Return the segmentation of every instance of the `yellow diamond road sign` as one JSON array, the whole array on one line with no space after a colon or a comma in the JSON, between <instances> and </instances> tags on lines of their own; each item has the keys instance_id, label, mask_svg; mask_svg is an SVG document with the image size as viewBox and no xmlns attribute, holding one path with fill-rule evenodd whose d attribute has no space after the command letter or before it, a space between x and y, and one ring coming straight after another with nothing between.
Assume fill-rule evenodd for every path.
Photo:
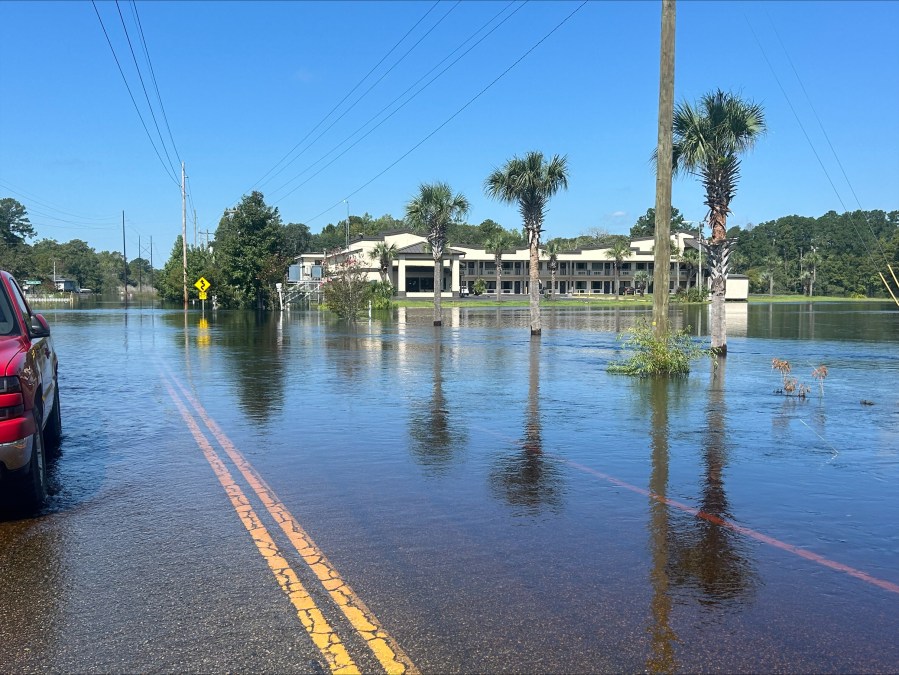
<instances>
[{"instance_id":1,"label":"yellow diamond road sign","mask_svg":"<svg viewBox=\"0 0 899 675\"><path fill-rule=\"evenodd\" d=\"M209 289L211 285L204 277L200 277L194 285L201 293L205 293Z\"/></svg>"}]
</instances>

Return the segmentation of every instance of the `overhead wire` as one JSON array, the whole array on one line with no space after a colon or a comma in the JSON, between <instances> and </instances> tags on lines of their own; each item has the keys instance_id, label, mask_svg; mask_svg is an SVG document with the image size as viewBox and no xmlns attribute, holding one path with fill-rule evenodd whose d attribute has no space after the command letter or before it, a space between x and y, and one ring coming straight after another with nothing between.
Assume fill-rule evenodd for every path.
<instances>
[{"instance_id":1,"label":"overhead wire","mask_svg":"<svg viewBox=\"0 0 899 675\"><path fill-rule=\"evenodd\" d=\"M411 91L420 83L456 53L507 10L516 1L513 0L478 29L451 52L409 87L376 113L339 143L273 192L275 194L305 174L351 139L377 118ZM278 201L282 200L317 176L357 145L424 91L451 68L524 7L526 3L519 3L515 10L509 14L501 21L466 50L411 96L368 131L311 176L281 197Z\"/></svg>"},{"instance_id":2,"label":"overhead wire","mask_svg":"<svg viewBox=\"0 0 899 675\"><path fill-rule=\"evenodd\" d=\"M119 71L141 123L150 142L155 152L167 175L176 185L180 185L175 173L169 173L170 169L166 164L161 155L152 136L149 131L132 92L108 33L98 10L95 0L91 0L91 2L96 14Z\"/></svg>"},{"instance_id":3,"label":"overhead wire","mask_svg":"<svg viewBox=\"0 0 899 675\"><path fill-rule=\"evenodd\" d=\"M557 24L501 73L437 127L385 168L369 180L312 218L302 221L308 224L341 205L386 173L427 141L458 116L487 91L492 87L566 23L590 1L583 0L576 8Z\"/></svg>"},{"instance_id":4,"label":"overhead wire","mask_svg":"<svg viewBox=\"0 0 899 675\"><path fill-rule=\"evenodd\" d=\"M157 99L173 150L178 161L182 161L179 153L168 121L167 116L161 95L144 33L137 8L136 0L132 0L132 5L135 22L138 28L141 42L149 70L151 79L155 90Z\"/></svg>"},{"instance_id":5,"label":"overhead wire","mask_svg":"<svg viewBox=\"0 0 899 675\"><path fill-rule=\"evenodd\" d=\"M876 258L855 222L852 214L847 207L798 114L792 101L775 70L762 43L747 16L743 15L773 76L810 147L844 211L849 217L849 221L854 229L858 239L862 244L870 260L876 260ZM876 234L867 219L866 222L885 265L892 275L894 280L899 288L899 282L893 269L888 260ZM899 300L893 291L882 272L878 272L883 283L895 303L899 306ZM831 143L831 149L836 158L836 153ZM837 157L837 162L842 170L842 165ZM819 124L824 131L823 126L818 117ZM786 54L786 50L781 41L782 48ZM847 178L851 191L855 194ZM796 73L801 85L801 80Z\"/></svg>"},{"instance_id":6,"label":"overhead wire","mask_svg":"<svg viewBox=\"0 0 899 675\"><path fill-rule=\"evenodd\" d=\"M349 106L324 129L304 148L274 174L268 178L266 182L271 180L298 159L350 112L381 82L423 41L438 27L461 2L461 0L457 0L449 10L434 24L401 56ZM284 187L283 185L274 191L275 193Z\"/></svg>"},{"instance_id":7,"label":"overhead wire","mask_svg":"<svg viewBox=\"0 0 899 675\"><path fill-rule=\"evenodd\" d=\"M847 185L855 200L859 210L863 210L859 199L841 161L809 95L789 53L785 46L775 25L769 14L767 14L769 21L781 47L806 99L809 106L830 149ZM871 227L869 222L866 219L866 223L877 245L882 257L886 260L886 255L876 234ZM850 222L853 216L850 213Z\"/></svg>"},{"instance_id":8,"label":"overhead wire","mask_svg":"<svg viewBox=\"0 0 899 675\"><path fill-rule=\"evenodd\" d=\"M164 152L168 161L173 174L177 175L177 172L169 154L167 146L160 129L156 117L143 77L130 37L118 0L115 0L116 7L127 43L137 72L141 87L148 105L148 108Z\"/></svg>"},{"instance_id":9,"label":"overhead wire","mask_svg":"<svg viewBox=\"0 0 899 675\"><path fill-rule=\"evenodd\" d=\"M400 45L425 19L438 5L441 0L436 0L425 13L390 49L347 93L304 137L267 172L258 180L254 183L253 187L257 186L301 145L337 110Z\"/></svg>"}]
</instances>

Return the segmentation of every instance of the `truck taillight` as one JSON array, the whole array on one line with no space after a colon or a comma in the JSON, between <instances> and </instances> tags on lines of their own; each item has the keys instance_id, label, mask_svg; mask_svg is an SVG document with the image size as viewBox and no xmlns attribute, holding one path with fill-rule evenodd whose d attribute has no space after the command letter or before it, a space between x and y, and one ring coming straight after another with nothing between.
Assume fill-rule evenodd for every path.
<instances>
[{"instance_id":1,"label":"truck taillight","mask_svg":"<svg viewBox=\"0 0 899 675\"><path fill-rule=\"evenodd\" d=\"M5 421L22 417L24 414L24 407L19 380L17 377L2 377L0 380L0 421Z\"/></svg>"},{"instance_id":2,"label":"truck taillight","mask_svg":"<svg viewBox=\"0 0 899 675\"><path fill-rule=\"evenodd\" d=\"M21 388L19 378L14 376L9 377L0 377L0 394L21 393Z\"/></svg>"}]
</instances>

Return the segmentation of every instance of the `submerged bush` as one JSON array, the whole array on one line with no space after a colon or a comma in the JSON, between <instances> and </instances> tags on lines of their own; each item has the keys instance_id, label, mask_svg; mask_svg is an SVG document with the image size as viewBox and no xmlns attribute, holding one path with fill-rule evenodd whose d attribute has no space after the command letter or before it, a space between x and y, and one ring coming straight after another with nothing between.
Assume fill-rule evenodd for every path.
<instances>
[{"instance_id":1,"label":"submerged bush","mask_svg":"<svg viewBox=\"0 0 899 675\"><path fill-rule=\"evenodd\" d=\"M326 279L322 286L325 304L329 310L337 314L340 318L355 322L360 314L366 309L371 298L371 288L368 283L366 273L359 262L352 257L344 262L329 268Z\"/></svg>"},{"instance_id":2,"label":"submerged bush","mask_svg":"<svg viewBox=\"0 0 899 675\"><path fill-rule=\"evenodd\" d=\"M395 287L388 281L376 281L370 282L370 296L373 309L378 310L389 309L392 303L392 299L395 294Z\"/></svg>"},{"instance_id":3,"label":"submerged bush","mask_svg":"<svg viewBox=\"0 0 899 675\"><path fill-rule=\"evenodd\" d=\"M700 287L694 287L687 290L679 288L673 297L673 301L681 303L702 303L707 301L709 296L709 292L708 288Z\"/></svg>"},{"instance_id":4,"label":"submerged bush","mask_svg":"<svg viewBox=\"0 0 899 675\"><path fill-rule=\"evenodd\" d=\"M656 337L652 325L645 319L637 322L623 343L623 348L632 352L631 356L625 360L611 362L608 367L608 372L643 377L663 375L681 375L689 373L691 361L702 356L711 356L711 350L702 347L685 331L671 331L663 337Z\"/></svg>"}]
</instances>

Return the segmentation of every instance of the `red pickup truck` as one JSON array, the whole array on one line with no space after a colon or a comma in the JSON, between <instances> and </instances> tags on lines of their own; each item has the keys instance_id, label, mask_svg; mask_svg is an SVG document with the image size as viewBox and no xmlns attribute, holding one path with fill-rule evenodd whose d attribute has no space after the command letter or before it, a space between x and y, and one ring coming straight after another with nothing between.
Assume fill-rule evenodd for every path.
<instances>
[{"instance_id":1,"label":"red pickup truck","mask_svg":"<svg viewBox=\"0 0 899 675\"><path fill-rule=\"evenodd\" d=\"M0 270L0 494L13 497L13 506L33 511L43 504L47 496L46 462L48 453L58 447L61 437L61 419L57 381L58 363L51 339L49 326L43 316L32 312L19 285L9 273Z\"/></svg>"}]
</instances>

